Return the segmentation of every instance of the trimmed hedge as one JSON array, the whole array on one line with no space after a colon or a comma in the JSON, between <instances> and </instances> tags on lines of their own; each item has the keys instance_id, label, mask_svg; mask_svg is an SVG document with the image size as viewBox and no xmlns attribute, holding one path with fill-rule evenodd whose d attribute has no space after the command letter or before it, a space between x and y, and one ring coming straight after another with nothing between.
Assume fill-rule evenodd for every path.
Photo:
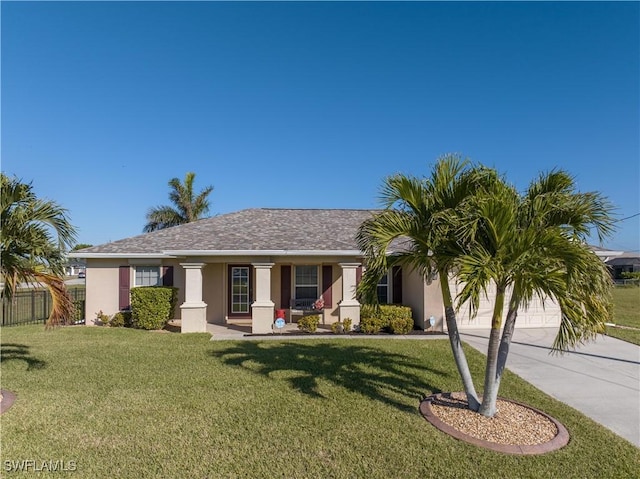
<instances>
[{"instance_id":1,"label":"trimmed hedge","mask_svg":"<svg viewBox=\"0 0 640 479\"><path fill-rule=\"evenodd\" d=\"M177 288L166 286L150 286L148 287L137 287L131 289L131 306L132 320L134 327L147 330L162 329L166 324L168 320L172 319L174 310L177 303Z\"/></svg>"},{"instance_id":2,"label":"trimmed hedge","mask_svg":"<svg viewBox=\"0 0 640 479\"><path fill-rule=\"evenodd\" d=\"M414 325L411 308L406 306L394 305L379 305L377 309L375 305L363 305L361 308L360 330L364 333L369 334L375 334L384 330L396 334L406 334L413 330Z\"/></svg>"}]
</instances>

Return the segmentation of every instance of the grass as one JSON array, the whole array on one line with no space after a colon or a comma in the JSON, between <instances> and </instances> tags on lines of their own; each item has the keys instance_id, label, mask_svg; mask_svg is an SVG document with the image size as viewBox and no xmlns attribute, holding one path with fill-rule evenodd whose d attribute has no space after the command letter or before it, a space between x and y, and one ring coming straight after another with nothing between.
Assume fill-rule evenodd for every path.
<instances>
[{"instance_id":1,"label":"grass","mask_svg":"<svg viewBox=\"0 0 640 479\"><path fill-rule=\"evenodd\" d=\"M614 311L614 324L629 327L637 329L627 329L611 327L607 327L606 334L635 344L640 345L640 288L636 286L619 286L613 289Z\"/></svg>"},{"instance_id":2,"label":"grass","mask_svg":"<svg viewBox=\"0 0 640 479\"><path fill-rule=\"evenodd\" d=\"M500 394L544 410L561 421L571 433L571 443L559 451L535 457L511 456L480 449L447 436L428 424L417 411L421 397L437 391L460 391L461 387L447 340L357 340L317 339L301 341L211 342L206 334L185 335L110 328L68 327L46 332L41 325L4 328L2 332L2 385L18 394L15 405L0 417L2 428L2 462L19 459L76 461L77 471L38 474L77 478L246 477L420 478L441 476L450 478L635 477L640 464L637 448L581 414L546 395L507 371ZM469 362L478 383L482 374L483 356L467 348Z\"/></svg>"}]
</instances>

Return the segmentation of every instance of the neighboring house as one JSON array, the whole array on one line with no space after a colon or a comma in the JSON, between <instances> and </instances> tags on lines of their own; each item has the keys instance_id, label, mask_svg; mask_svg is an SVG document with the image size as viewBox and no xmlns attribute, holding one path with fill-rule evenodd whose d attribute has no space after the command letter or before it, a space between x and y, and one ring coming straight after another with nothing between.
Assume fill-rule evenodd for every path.
<instances>
[{"instance_id":1,"label":"neighboring house","mask_svg":"<svg viewBox=\"0 0 640 479\"><path fill-rule=\"evenodd\" d=\"M612 259L620 256L625 253L622 251L611 250L596 246L590 244L590 247L598 257L602 259L605 263Z\"/></svg>"},{"instance_id":2,"label":"neighboring house","mask_svg":"<svg viewBox=\"0 0 640 479\"><path fill-rule=\"evenodd\" d=\"M86 261L82 259L76 258L70 258L65 266L65 274L68 276L75 276L82 272L84 272L86 268Z\"/></svg>"},{"instance_id":3,"label":"neighboring house","mask_svg":"<svg viewBox=\"0 0 640 479\"><path fill-rule=\"evenodd\" d=\"M613 278L617 280L623 279L622 273L629 272L640 272L640 256L638 253L626 252L621 255L607 261L606 264L610 267Z\"/></svg>"},{"instance_id":4,"label":"neighboring house","mask_svg":"<svg viewBox=\"0 0 640 479\"><path fill-rule=\"evenodd\" d=\"M354 240L359 225L373 214L372 210L320 209L265 209L242 210L78 251L71 256L86 259L86 324L95 324L95 313L101 310L108 315L129 308L131 287L164 284L179 288L179 309L175 317L182 319L182 332L205 332L207 323L223 325L237 323L251 324L253 333L270 333L276 310L283 310L287 320L294 319L320 297L324 300L323 321L327 324L350 317L355 325L360 323L360 305L356 298L356 287L362 273L363 257ZM411 269L395 267L377 285L380 302L402 304L412 307L415 324L422 329L429 328L429 317L436 319L435 330L443 330L443 307L438 280L424 278ZM546 304L535 303L527 310L519 313L518 326L523 327L558 326L560 319L559 308L548 300ZM481 305L478 316L472 320L461 319L460 328L489 327L492 308L486 299ZM458 286L451 280L454 293Z\"/></svg>"}]
</instances>

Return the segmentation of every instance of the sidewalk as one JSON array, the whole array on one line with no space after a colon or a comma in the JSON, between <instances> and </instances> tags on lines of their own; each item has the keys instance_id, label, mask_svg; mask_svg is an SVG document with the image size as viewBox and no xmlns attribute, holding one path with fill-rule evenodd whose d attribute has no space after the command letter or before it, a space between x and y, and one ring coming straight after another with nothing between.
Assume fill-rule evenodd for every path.
<instances>
[{"instance_id":1,"label":"sidewalk","mask_svg":"<svg viewBox=\"0 0 640 479\"><path fill-rule=\"evenodd\" d=\"M640 347L608 336L599 336L595 342L589 343L563 355L550 355L551 346L557 332L557 328L521 329L516 328L506 367L513 372L551 396L578 410L640 448ZM461 330L461 339L486 355L489 330Z\"/></svg>"}]
</instances>

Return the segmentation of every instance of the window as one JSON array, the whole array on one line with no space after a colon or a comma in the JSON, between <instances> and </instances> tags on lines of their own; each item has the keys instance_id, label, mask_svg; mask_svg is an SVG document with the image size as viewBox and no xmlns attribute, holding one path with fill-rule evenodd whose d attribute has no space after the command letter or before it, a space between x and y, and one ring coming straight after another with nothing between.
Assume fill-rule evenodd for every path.
<instances>
[{"instance_id":1,"label":"window","mask_svg":"<svg viewBox=\"0 0 640 479\"><path fill-rule=\"evenodd\" d=\"M385 274L379 281L377 285L377 296L379 304L387 304L389 296L389 275Z\"/></svg>"},{"instance_id":2,"label":"window","mask_svg":"<svg viewBox=\"0 0 640 479\"><path fill-rule=\"evenodd\" d=\"M250 268L247 266L242 266L238 267L230 267L231 273L231 305L230 314L248 314L250 311L250 305L251 301L250 294Z\"/></svg>"},{"instance_id":3,"label":"window","mask_svg":"<svg viewBox=\"0 0 640 479\"><path fill-rule=\"evenodd\" d=\"M134 286L156 286L161 285L160 266L135 266L135 281Z\"/></svg>"},{"instance_id":4,"label":"window","mask_svg":"<svg viewBox=\"0 0 640 479\"><path fill-rule=\"evenodd\" d=\"M299 300L302 299L311 299L315 300L319 298L318 289L318 266L308 266L295 266L295 276L294 291L295 299Z\"/></svg>"}]
</instances>

